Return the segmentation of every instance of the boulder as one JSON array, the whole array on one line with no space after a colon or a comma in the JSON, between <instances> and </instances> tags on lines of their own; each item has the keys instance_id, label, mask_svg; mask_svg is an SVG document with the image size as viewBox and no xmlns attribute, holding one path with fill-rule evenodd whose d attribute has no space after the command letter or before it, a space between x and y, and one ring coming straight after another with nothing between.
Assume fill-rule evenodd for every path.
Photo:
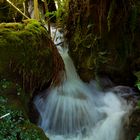
<instances>
[{"instance_id":1,"label":"boulder","mask_svg":"<svg viewBox=\"0 0 140 140\"><path fill-rule=\"evenodd\" d=\"M22 87L27 93L33 93L36 89L40 89L45 85L51 81L57 74L59 70L63 69L63 63L60 56L57 51L46 29L40 23L35 20L26 20L22 22L24 23L4 23L0 24L0 78L3 79L9 79L16 83L19 83Z\"/></svg>"},{"instance_id":2,"label":"boulder","mask_svg":"<svg viewBox=\"0 0 140 140\"><path fill-rule=\"evenodd\" d=\"M63 69L63 62L56 48L51 40L51 38L47 31L38 21L34 20L25 20L20 23L1 23L0 26L0 118L0 134L0 139L13 140L19 139L24 140L26 139L31 140L48 140L44 132L34 124L30 122L34 120L38 121L38 116L37 112L33 112L35 114L31 114L33 110L33 106L31 106L31 101L37 92L38 93L42 90L48 88L52 84L58 84L59 80L58 76L60 71ZM2 117L4 115L8 113L8 116Z\"/></svg>"}]
</instances>

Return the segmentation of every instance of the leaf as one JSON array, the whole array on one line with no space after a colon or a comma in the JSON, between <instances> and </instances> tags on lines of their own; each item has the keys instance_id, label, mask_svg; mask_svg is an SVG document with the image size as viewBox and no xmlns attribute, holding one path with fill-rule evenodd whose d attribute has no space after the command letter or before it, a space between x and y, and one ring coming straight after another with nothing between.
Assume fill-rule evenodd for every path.
<instances>
[{"instance_id":1,"label":"leaf","mask_svg":"<svg viewBox=\"0 0 140 140\"><path fill-rule=\"evenodd\" d=\"M138 82L137 81L136 86L138 89L139 91L140 89L140 82Z\"/></svg>"},{"instance_id":2,"label":"leaf","mask_svg":"<svg viewBox=\"0 0 140 140\"><path fill-rule=\"evenodd\" d=\"M135 72L134 74L137 78L138 81L140 81L140 71Z\"/></svg>"}]
</instances>

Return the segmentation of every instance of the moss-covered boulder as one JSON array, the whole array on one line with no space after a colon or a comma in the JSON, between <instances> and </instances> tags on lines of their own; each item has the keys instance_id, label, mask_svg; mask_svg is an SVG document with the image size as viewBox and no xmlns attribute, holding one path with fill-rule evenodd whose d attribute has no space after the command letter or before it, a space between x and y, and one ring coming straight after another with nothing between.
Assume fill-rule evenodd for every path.
<instances>
[{"instance_id":1,"label":"moss-covered boulder","mask_svg":"<svg viewBox=\"0 0 140 140\"><path fill-rule=\"evenodd\" d=\"M48 139L42 130L30 122L20 101L15 95L14 101L10 94L9 95L9 96L0 92L0 139L3 140L39 140L48 140ZM6 116L4 118L4 115L8 115ZM16 92L14 93L16 94ZM12 95L13 96L13 92Z\"/></svg>"},{"instance_id":2,"label":"moss-covered boulder","mask_svg":"<svg viewBox=\"0 0 140 140\"><path fill-rule=\"evenodd\" d=\"M30 115L33 109L30 105L30 102L33 97L33 93L48 87L52 82L56 85L59 81L58 74L63 68L63 64L62 60L49 35L46 29L40 23L35 20L26 20L21 23L4 23L0 24L0 117L8 113L10 113L5 117L0 119L0 139L11 140L20 140L18 139L25 140L47 140L47 138L42 130L30 122L30 120L35 119L37 120L38 115L35 112L32 119Z\"/></svg>"},{"instance_id":3,"label":"moss-covered boulder","mask_svg":"<svg viewBox=\"0 0 140 140\"><path fill-rule=\"evenodd\" d=\"M29 119L37 120L38 115L35 112L32 119L30 115L33 109L33 106L30 106L31 99L33 98L33 93L37 93L34 91L39 91L43 89L48 87L52 82L55 84L59 81L58 74L63 68L63 63L61 58L56 48L51 40L51 38L46 29L40 23L35 20L26 20L21 23L4 23L0 24L0 98L3 100L0 103L0 116L7 114L5 113L10 113L10 115L0 120L1 131L2 135L0 133L0 139L4 139L6 138L12 140L20 139L39 140L47 140L43 131L36 126L30 123Z\"/></svg>"},{"instance_id":4,"label":"moss-covered boulder","mask_svg":"<svg viewBox=\"0 0 140 140\"><path fill-rule=\"evenodd\" d=\"M32 92L36 89L40 88L46 84L51 81L52 77L56 77L55 76L61 68L60 63L62 64L62 61L58 53L56 48L54 46L48 33L44 27L38 22L34 20L28 20L21 23L6 23L0 24L0 78L2 79L4 78L9 79L15 82L15 83L19 83L26 92Z\"/></svg>"},{"instance_id":5,"label":"moss-covered boulder","mask_svg":"<svg viewBox=\"0 0 140 140\"><path fill-rule=\"evenodd\" d=\"M31 107L29 106L29 102L30 98L29 97L18 83L14 83L11 81L4 79L2 80L0 80L0 139L11 140L48 140L48 139L42 129L41 129L34 124L31 123L29 119L31 117L29 116ZM36 117L35 113L34 115L33 114L34 118Z\"/></svg>"}]
</instances>

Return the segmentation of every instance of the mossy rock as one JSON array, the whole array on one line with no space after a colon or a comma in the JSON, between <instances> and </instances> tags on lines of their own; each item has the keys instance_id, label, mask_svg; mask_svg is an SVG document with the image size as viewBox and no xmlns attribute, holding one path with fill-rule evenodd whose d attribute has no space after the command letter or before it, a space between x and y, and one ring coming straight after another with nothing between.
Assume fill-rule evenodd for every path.
<instances>
[{"instance_id":1,"label":"mossy rock","mask_svg":"<svg viewBox=\"0 0 140 140\"><path fill-rule=\"evenodd\" d=\"M26 140L24 139L29 140L48 140L48 139L45 134L44 131L35 125L30 123L26 123L21 127L22 131L20 134L20 136L21 140Z\"/></svg>"},{"instance_id":2,"label":"mossy rock","mask_svg":"<svg viewBox=\"0 0 140 140\"><path fill-rule=\"evenodd\" d=\"M48 140L48 139L42 130L30 122L26 114L24 109L21 109L21 104L19 108L19 101L16 98L15 100L14 107L10 102L11 98L10 98L6 95L0 94L0 117L8 113L8 115L2 118L0 118L0 139L5 140L40 140Z\"/></svg>"},{"instance_id":3,"label":"mossy rock","mask_svg":"<svg viewBox=\"0 0 140 140\"><path fill-rule=\"evenodd\" d=\"M11 81L9 81L5 79L1 80L0 81L0 96L7 98L7 103L5 103L13 108L15 108L22 111L27 118L29 110L28 107L28 103L30 99L27 93L26 95L24 91L19 84L15 83L14 83Z\"/></svg>"},{"instance_id":4,"label":"mossy rock","mask_svg":"<svg viewBox=\"0 0 140 140\"><path fill-rule=\"evenodd\" d=\"M38 113L34 114L33 118L31 118L30 113L33 109L30 105L31 100L33 97L33 93L37 93L44 88L46 89L51 83L59 81L57 77L58 73L63 69L63 64L62 60L47 31L38 21L34 20L26 20L21 23L4 23L0 24L0 98L1 102L0 103L0 116L7 114L5 113L10 113L10 115L0 120L0 125L1 129L0 133L0 139L11 140L21 139L22 140L47 140L47 139L43 131L28 120L38 119Z\"/></svg>"},{"instance_id":5,"label":"mossy rock","mask_svg":"<svg viewBox=\"0 0 140 140\"><path fill-rule=\"evenodd\" d=\"M4 79L0 81L0 117L6 114L8 114L6 117L0 118L0 139L11 140L48 140L48 139L42 129L41 129L34 124L31 123L29 119L29 112L28 103L29 99L27 95L27 97L24 96L26 95L20 86L16 83L14 83L5 79Z\"/></svg>"},{"instance_id":6,"label":"mossy rock","mask_svg":"<svg viewBox=\"0 0 140 140\"><path fill-rule=\"evenodd\" d=\"M33 92L35 89L40 88L49 81L52 77L54 68L55 68L53 61L54 57L53 58L54 51L57 53L55 48L48 33L44 27L38 22L34 20L27 20L22 23L6 23L0 24L0 78L12 79L15 83L19 83L27 92Z\"/></svg>"}]
</instances>

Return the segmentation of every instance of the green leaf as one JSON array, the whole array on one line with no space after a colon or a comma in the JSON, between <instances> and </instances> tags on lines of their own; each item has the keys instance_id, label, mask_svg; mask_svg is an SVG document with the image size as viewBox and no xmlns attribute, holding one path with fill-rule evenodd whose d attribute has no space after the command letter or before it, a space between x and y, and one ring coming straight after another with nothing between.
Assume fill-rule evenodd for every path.
<instances>
[{"instance_id":1,"label":"green leaf","mask_svg":"<svg viewBox=\"0 0 140 140\"><path fill-rule=\"evenodd\" d=\"M139 80L136 84L136 86L138 89L139 91L140 89L140 83Z\"/></svg>"}]
</instances>

